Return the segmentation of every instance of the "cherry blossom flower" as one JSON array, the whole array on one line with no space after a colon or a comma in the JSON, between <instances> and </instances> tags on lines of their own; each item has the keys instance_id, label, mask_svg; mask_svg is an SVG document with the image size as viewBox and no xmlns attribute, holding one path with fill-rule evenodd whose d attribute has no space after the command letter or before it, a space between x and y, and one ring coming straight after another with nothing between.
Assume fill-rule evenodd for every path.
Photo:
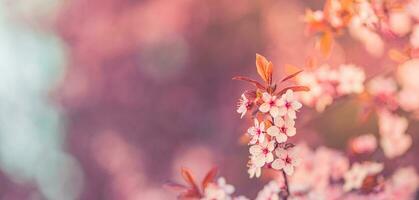
<instances>
[{"instance_id":1,"label":"cherry blossom flower","mask_svg":"<svg viewBox=\"0 0 419 200\"><path fill-rule=\"evenodd\" d=\"M254 126L248 129L248 133L251 137L250 145L251 144L256 144L254 143L259 142L261 143L265 141L265 126L264 122L260 122L256 119L254 119Z\"/></svg>"},{"instance_id":2,"label":"cherry blossom flower","mask_svg":"<svg viewBox=\"0 0 419 200\"><path fill-rule=\"evenodd\" d=\"M262 166L257 165L254 160L253 158L255 157L251 157L251 158L248 165L249 169L248 168L249 177L251 178L255 177L257 178L261 176L261 168Z\"/></svg>"},{"instance_id":3,"label":"cherry blossom flower","mask_svg":"<svg viewBox=\"0 0 419 200\"><path fill-rule=\"evenodd\" d=\"M280 100L281 105L280 110L280 116L284 116L282 114L282 110L285 108L286 111L284 115L285 115L291 119L295 119L296 117L296 111L298 111L302 106L302 104L295 99L292 90L288 89L285 94L283 94ZM273 115L272 115L274 117L278 117Z\"/></svg>"},{"instance_id":4,"label":"cherry blossom flower","mask_svg":"<svg viewBox=\"0 0 419 200\"><path fill-rule=\"evenodd\" d=\"M269 141L265 140L264 142L258 144L252 145L249 149L250 154L252 155L252 159L256 165L261 167L262 166L266 163L271 163L273 160L274 159L272 151L275 149L275 141Z\"/></svg>"},{"instance_id":5,"label":"cherry blossom flower","mask_svg":"<svg viewBox=\"0 0 419 200\"><path fill-rule=\"evenodd\" d=\"M398 98L399 98L400 107L407 111L414 111L419 109L419 96L417 92L419 89L419 79L416 77L419 72L419 59L415 58L407 61L399 66L397 71L397 75L399 83L401 84L402 90L399 94Z\"/></svg>"},{"instance_id":6,"label":"cherry blossom flower","mask_svg":"<svg viewBox=\"0 0 419 200\"><path fill-rule=\"evenodd\" d=\"M390 12L389 17L389 26L392 32L399 36L400 37L404 36L410 32L412 27L412 22L411 18L408 13L404 10L397 10L399 11L394 11Z\"/></svg>"},{"instance_id":7,"label":"cherry blossom flower","mask_svg":"<svg viewBox=\"0 0 419 200\"><path fill-rule=\"evenodd\" d=\"M354 189L360 189L362 185L365 178L370 175L374 175L379 173L381 172L383 168L383 164L379 163L369 162L366 162L362 163L354 163L350 169L350 170L346 172L344 176L345 182L343 187L344 191L350 191Z\"/></svg>"},{"instance_id":8,"label":"cherry blossom flower","mask_svg":"<svg viewBox=\"0 0 419 200\"><path fill-rule=\"evenodd\" d=\"M243 118L243 117L250 108L252 104L252 102L247 99L244 93L243 95L242 93L241 97L237 111L237 113L241 114L241 118Z\"/></svg>"},{"instance_id":9,"label":"cherry blossom flower","mask_svg":"<svg viewBox=\"0 0 419 200\"><path fill-rule=\"evenodd\" d=\"M409 149L412 144L412 140L411 136L405 133L408 126L408 122L406 118L401 117L392 114L388 112L379 112L379 128L381 137L380 144L386 156L391 159L402 155Z\"/></svg>"},{"instance_id":10,"label":"cherry blossom flower","mask_svg":"<svg viewBox=\"0 0 419 200\"><path fill-rule=\"evenodd\" d=\"M274 125L268 128L266 133L275 138L278 143L282 143L287 141L288 137L291 137L295 135L296 133L296 128L294 127L295 123L295 121L286 117L276 117L278 118L274 118Z\"/></svg>"},{"instance_id":11,"label":"cherry blossom flower","mask_svg":"<svg viewBox=\"0 0 419 200\"><path fill-rule=\"evenodd\" d=\"M286 110L284 109L285 108L281 109L278 107L281 106L281 102L280 99L277 98L277 96L273 96L265 92L265 93L262 94L262 100L265 102L260 105L259 110L260 112L265 113L269 112L273 117L281 116L285 114Z\"/></svg>"},{"instance_id":12,"label":"cherry blossom flower","mask_svg":"<svg viewBox=\"0 0 419 200\"><path fill-rule=\"evenodd\" d=\"M341 94L359 93L363 92L364 88L365 73L362 69L354 65L349 64L351 65L344 65L340 66L339 71L339 84L337 87L337 91Z\"/></svg>"},{"instance_id":13,"label":"cherry blossom flower","mask_svg":"<svg viewBox=\"0 0 419 200\"><path fill-rule=\"evenodd\" d=\"M359 153L357 154L364 153L369 153L375 151L375 150L377 147L377 141L374 135L370 134L366 134L357 137L351 140L350 145L350 149L355 153Z\"/></svg>"},{"instance_id":14,"label":"cherry blossom flower","mask_svg":"<svg viewBox=\"0 0 419 200\"><path fill-rule=\"evenodd\" d=\"M297 158L295 149L289 149L277 148L275 152L278 158L273 161L272 166L273 169L281 170L282 169L288 175L292 175L294 171L294 167L295 167L300 163L300 159L298 158Z\"/></svg>"},{"instance_id":15,"label":"cherry blossom flower","mask_svg":"<svg viewBox=\"0 0 419 200\"><path fill-rule=\"evenodd\" d=\"M412 139L410 135L406 134L389 134L391 135L386 135L382 137L381 136L380 144L384 152L385 156L391 159L402 155L409 149L412 144Z\"/></svg>"},{"instance_id":16,"label":"cherry blossom flower","mask_svg":"<svg viewBox=\"0 0 419 200\"><path fill-rule=\"evenodd\" d=\"M281 199L279 197L280 190L281 191L279 186L277 182L275 181L270 181L269 183L265 185L263 189L257 194L256 200L277 200Z\"/></svg>"},{"instance_id":17,"label":"cherry blossom flower","mask_svg":"<svg viewBox=\"0 0 419 200\"><path fill-rule=\"evenodd\" d=\"M220 177L219 179L218 177L217 183L218 187L220 187L225 193L230 195L234 193L235 189L234 186L226 183L226 179L224 177Z\"/></svg>"},{"instance_id":18,"label":"cherry blossom flower","mask_svg":"<svg viewBox=\"0 0 419 200\"><path fill-rule=\"evenodd\" d=\"M216 184L210 184L205 188L204 193L204 197L200 199L202 200L230 200L231 198L225 191Z\"/></svg>"}]
</instances>

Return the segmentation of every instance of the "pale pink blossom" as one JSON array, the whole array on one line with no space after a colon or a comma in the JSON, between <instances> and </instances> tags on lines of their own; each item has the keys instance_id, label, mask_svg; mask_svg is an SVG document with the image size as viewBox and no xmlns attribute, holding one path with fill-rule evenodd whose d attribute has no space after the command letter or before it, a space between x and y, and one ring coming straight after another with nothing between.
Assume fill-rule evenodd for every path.
<instances>
[{"instance_id":1,"label":"pale pink blossom","mask_svg":"<svg viewBox=\"0 0 419 200\"><path fill-rule=\"evenodd\" d=\"M251 137L250 144L255 144L256 142L260 142L260 143L264 142L265 138L265 126L264 122L259 122L255 117L254 122L254 126L249 128L247 132Z\"/></svg>"},{"instance_id":2,"label":"pale pink blossom","mask_svg":"<svg viewBox=\"0 0 419 200\"><path fill-rule=\"evenodd\" d=\"M410 32L412 27L412 20L408 13L406 11L402 10L398 11L396 11L390 12L389 17L389 25L392 32L401 37L404 36Z\"/></svg>"},{"instance_id":3,"label":"pale pink blossom","mask_svg":"<svg viewBox=\"0 0 419 200\"><path fill-rule=\"evenodd\" d=\"M277 148L275 152L278 159L275 159L272 164L272 168L275 169L280 170L282 169L289 176L293 174L294 170L294 169L300 162L300 158L297 157L296 152L294 148L289 149Z\"/></svg>"},{"instance_id":4,"label":"pale pink blossom","mask_svg":"<svg viewBox=\"0 0 419 200\"><path fill-rule=\"evenodd\" d=\"M405 133L408 127L408 121L406 118L395 115L388 112L379 112L379 129L381 138L380 139L380 144L386 156L391 159L402 155L409 149L412 144L412 140L411 136Z\"/></svg>"},{"instance_id":5,"label":"pale pink blossom","mask_svg":"<svg viewBox=\"0 0 419 200\"><path fill-rule=\"evenodd\" d=\"M249 158L251 158L248 166L249 167L248 172L250 178L256 177L257 178L261 176L261 168L263 165L261 166L257 165L254 160L252 156Z\"/></svg>"},{"instance_id":6,"label":"pale pink blossom","mask_svg":"<svg viewBox=\"0 0 419 200\"><path fill-rule=\"evenodd\" d=\"M289 89L288 89L285 94L282 95L280 101L281 108L280 106L281 113L280 116L286 116L291 119L295 119L296 117L296 113L302 106L302 104L296 100L293 94L293 91ZM285 110L285 114L283 115L281 115L284 108ZM278 116L274 116L272 117L276 117Z\"/></svg>"},{"instance_id":7,"label":"pale pink blossom","mask_svg":"<svg viewBox=\"0 0 419 200\"><path fill-rule=\"evenodd\" d=\"M274 118L274 125L268 128L266 133L275 138L278 143L282 143L287 141L288 137L291 137L295 135L296 133L296 128L294 127L295 123L295 121L290 119L287 116L286 118L282 117L276 117L278 118Z\"/></svg>"},{"instance_id":8,"label":"pale pink blossom","mask_svg":"<svg viewBox=\"0 0 419 200\"><path fill-rule=\"evenodd\" d=\"M418 13L419 7L419 0L410 0L407 6L407 10L412 17L417 21L419 21L419 11Z\"/></svg>"},{"instance_id":9,"label":"pale pink blossom","mask_svg":"<svg viewBox=\"0 0 419 200\"><path fill-rule=\"evenodd\" d=\"M280 187L276 181L272 181L267 184L266 184L262 190L258 192L256 199L257 200L279 200L279 194L281 190Z\"/></svg>"},{"instance_id":10,"label":"pale pink blossom","mask_svg":"<svg viewBox=\"0 0 419 200\"><path fill-rule=\"evenodd\" d=\"M406 111L415 111L419 109L419 92L416 91L419 91L415 89L405 88L400 91L397 96L398 102L401 108Z\"/></svg>"},{"instance_id":11,"label":"pale pink blossom","mask_svg":"<svg viewBox=\"0 0 419 200\"><path fill-rule=\"evenodd\" d=\"M404 90L406 88L413 89L419 89L419 79L417 78L417 74L419 74L419 58L415 58L402 63L397 69L397 74L398 80Z\"/></svg>"},{"instance_id":12,"label":"pale pink blossom","mask_svg":"<svg viewBox=\"0 0 419 200\"><path fill-rule=\"evenodd\" d=\"M263 113L267 113L268 112L274 117L281 116L285 114L286 110L283 108L280 109L279 106L281 106L281 101L278 97L265 92L265 93L262 94L262 100L265 102L260 105L259 110L260 111Z\"/></svg>"},{"instance_id":13,"label":"pale pink blossom","mask_svg":"<svg viewBox=\"0 0 419 200\"><path fill-rule=\"evenodd\" d=\"M350 170L345 173L344 178L345 182L343 187L344 191L350 191L354 189L360 189L365 178L370 175L375 175L379 173L383 170L383 164L379 163L369 162L366 162L362 163L354 163L350 169Z\"/></svg>"},{"instance_id":14,"label":"pale pink blossom","mask_svg":"<svg viewBox=\"0 0 419 200\"><path fill-rule=\"evenodd\" d=\"M202 200L230 200L231 198L225 191L216 184L210 184L205 188L204 193L204 197L200 199Z\"/></svg>"},{"instance_id":15,"label":"pale pink blossom","mask_svg":"<svg viewBox=\"0 0 419 200\"><path fill-rule=\"evenodd\" d=\"M243 118L243 117L250 108L252 104L252 102L247 99L244 93L243 95L242 93L241 98L239 101L239 105L237 111L237 113L241 114L241 118Z\"/></svg>"},{"instance_id":16,"label":"pale pink blossom","mask_svg":"<svg viewBox=\"0 0 419 200\"><path fill-rule=\"evenodd\" d=\"M274 159L273 152L272 152L275 148L275 141L269 141L265 140L265 141L251 146L249 149L250 154L252 155L252 159L254 163L258 166L262 167L265 163L271 163L273 160Z\"/></svg>"},{"instance_id":17,"label":"pale pink blossom","mask_svg":"<svg viewBox=\"0 0 419 200\"><path fill-rule=\"evenodd\" d=\"M391 135L386 135L381 137L380 142L380 144L384 152L385 156L391 159L402 155L411 147L412 143L412 138L410 135L406 134L389 134Z\"/></svg>"},{"instance_id":18,"label":"pale pink blossom","mask_svg":"<svg viewBox=\"0 0 419 200\"><path fill-rule=\"evenodd\" d=\"M377 141L375 136L371 134L366 134L357 137L351 140L350 144L350 148L353 152L358 153L370 153L376 150L377 146Z\"/></svg>"},{"instance_id":19,"label":"pale pink blossom","mask_svg":"<svg viewBox=\"0 0 419 200\"><path fill-rule=\"evenodd\" d=\"M337 87L337 90L339 94L344 94L359 93L363 92L364 88L365 75L364 71L360 68L354 65L350 64L346 65L343 65L339 67L339 83Z\"/></svg>"},{"instance_id":20,"label":"pale pink blossom","mask_svg":"<svg viewBox=\"0 0 419 200\"><path fill-rule=\"evenodd\" d=\"M375 96L382 95L394 95L397 91L397 84L395 80L393 78L389 77L378 76L369 81L367 85L367 89L369 93Z\"/></svg>"}]
</instances>

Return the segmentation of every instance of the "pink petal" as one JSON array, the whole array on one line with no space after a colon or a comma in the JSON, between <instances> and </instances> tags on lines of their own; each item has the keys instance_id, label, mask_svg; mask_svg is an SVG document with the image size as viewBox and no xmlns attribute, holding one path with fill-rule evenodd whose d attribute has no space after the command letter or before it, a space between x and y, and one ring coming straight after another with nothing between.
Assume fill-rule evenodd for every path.
<instances>
[{"instance_id":1,"label":"pink petal","mask_svg":"<svg viewBox=\"0 0 419 200\"><path fill-rule=\"evenodd\" d=\"M284 171L287 175L292 175L294 171L294 169L292 165L288 164L286 165L285 166L283 169Z\"/></svg>"},{"instance_id":2,"label":"pink petal","mask_svg":"<svg viewBox=\"0 0 419 200\"><path fill-rule=\"evenodd\" d=\"M267 129L267 133L272 136L277 136L279 133L279 128L275 126L272 126Z\"/></svg>"},{"instance_id":3,"label":"pink petal","mask_svg":"<svg viewBox=\"0 0 419 200\"><path fill-rule=\"evenodd\" d=\"M268 103L264 103L259 107L259 111L263 113L265 113L269 111L270 109L270 105Z\"/></svg>"},{"instance_id":4,"label":"pink petal","mask_svg":"<svg viewBox=\"0 0 419 200\"><path fill-rule=\"evenodd\" d=\"M283 134L284 133L280 133L276 136L274 137L276 137L276 141L279 143L282 143L287 141L287 135Z\"/></svg>"},{"instance_id":5,"label":"pink petal","mask_svg":"<svg viewBox=\"0 0 419 200\"><path fill-rule=\"evenodd\" d=\"M279 170L283 168L285 166L285 162L284 161L280 159L277 159L273 161L271 165L273 169Z\"/></svg>"}]
</instances>

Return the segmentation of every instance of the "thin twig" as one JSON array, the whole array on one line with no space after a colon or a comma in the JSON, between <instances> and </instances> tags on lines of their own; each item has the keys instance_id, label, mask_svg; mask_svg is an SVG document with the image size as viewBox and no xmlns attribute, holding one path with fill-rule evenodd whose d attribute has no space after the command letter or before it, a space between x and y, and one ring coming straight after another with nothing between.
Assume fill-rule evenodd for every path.
<instances>
[{"instance_id":1,"label":"thin twig","mask_svg":"<svg viewBox=\"0 0 419 200\"><path fill-rule=\"evenodd\" d=\"M286 192L285 196L284 197L285 200L287 200L290 194L288 182L286 172L285 174L284 170L282 170L283 178L284 176L284 181Z\"/></svg>"}]
</instances>

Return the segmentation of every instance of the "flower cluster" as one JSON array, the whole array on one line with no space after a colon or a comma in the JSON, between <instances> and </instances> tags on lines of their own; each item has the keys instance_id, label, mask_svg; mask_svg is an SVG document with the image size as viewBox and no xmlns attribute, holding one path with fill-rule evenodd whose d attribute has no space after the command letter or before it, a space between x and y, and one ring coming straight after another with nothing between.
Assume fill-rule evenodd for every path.
<instances>
[{"instance_id":1,"label":"flower cluster","mask_svg":"<svg viewBox=\"0 0 419 200\"><path fill-rule=\"evenodd\" d=\"M347 29L352 37L360 41L365 47L367 51L373 55L378 56L382 54L384 49L384 38L401 38L409 35L409 49L416 51L419 49L419 25L417 22L419 18L417 11L419 7L419 0L403 1L399 1L385 0L381 1L359 0L327 0L322 10L313 11L308 9L305 14L305 21L309 32L321 33L318 42L320 50L326 55L330 54L333 42L335 37L342 34L343 31Z\"/></svg>"},{"instance_id":2,"label":"flower cluster","mask_svg":"<svg viewBox=\"0 0 419 200\"><path fill-rule=\"evenodd\" d=\"M345 155L338 151L324 147L320 147L313 151L305 144L299 144L295 146L303 159L300 165L295 171L294 175L288 178L288 185L292 199L413 199L416 191L419 185L418 175L413 167L400 168L389 179L384 179L382 172L385 166L381 163L364 161L365 162L354 162L351 166L349 160ZM277 189L282 187L284 180L283 176L276 176L276 182L277 188L272 188L273 183L270 183L259 193L270 194L277 196L281 195Z\"/></svg>"},{"instance_id":3,"label":"flower cluster","mask_svg":"<svg viewBox=\"0 0 419 200\"><path fill-rule=\"evenodd\" d=\"M248 143L250 145L249 150L250 154L249 167L249 173L250 177L260 177L263 166L277 170L283 170L287 175L291 175L294 171L294 167L298 165L299 160L293 149L293 144L287 142L289 138L296 135L295 120L297 117L296 113L303 105L297 101L294 95L294 91L309 90L305 87L301 86L295 86L287 87L276 93L277 85L272 83L272 69L273 65L264 56L256 55L256 65L259 74L265 82L265 85L249 78L241 77L237 77L234 79L244 80L248 81L256 85L257 89L252 91L248 91L242 94L237 111L242 117L253 108L254 125L247 130L247 134L250 139ZM282 83L296 76L300 71L281 80Z\"/></svg>"},{"instance_id":4,"label":"flower cluster","mask_svg":"<svg viewBox=\"0 0 419 200\"><path fill-rule=\"evenodd\" d=\"M345 95L354 94L358 94L364 91L365 72L361 68L354 65L341 65L337 68L332 68L328 65L323 65L309 71L305 71L301 73L301 75L296 78L298 84L306 85L310 88L310 92L301 93L297 96L305 105L313 107L320 112L324 110L328 105L332 104L334 99Z\"/></svg>"}]
</instances>

